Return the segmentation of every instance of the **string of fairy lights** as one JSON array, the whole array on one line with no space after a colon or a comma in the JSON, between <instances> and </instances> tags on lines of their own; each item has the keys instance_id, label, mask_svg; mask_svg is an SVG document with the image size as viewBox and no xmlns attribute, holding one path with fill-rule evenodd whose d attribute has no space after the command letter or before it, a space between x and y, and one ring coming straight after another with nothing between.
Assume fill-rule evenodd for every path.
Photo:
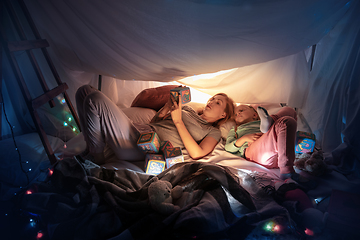
<instances>
[{"instance_id":1,"label":"string of fairy lights","mask_svg":"<svg viewBox=\"0 0 360 240\"><path fill-rule=\"evenodd\" d=\"M17 152L18 160L20 166L21 172L25 173L26 179L26 186L12 186L15 190L17 187L18 191L13 192L16 197L21 192L25 194L32 194L36 192L35 190L30 188L30 186L32 179L30 179L29 174L33 169L28 165L30 165L29 161L23 161L21 153L15 138L15 134L14 132L15 126L11 124L7 114L4 101L1 102L4 115L6 122L10 129L12 139L14 144L15 150ZM40 215L25 211L20 209L17 213L12 213L15 215L22 215L23 218L27 219L26 229L34 235L36 239L42 239L47 234L41 228L40 219ZM65 103L66 103L65 99L58 96L57 98L64 109L62 113L63 118L64 118L62 123L64 127L69 127L73 133L77 134L80 132L68 107ZM53 174L53 171L50 167L45 174L49 177ZM4 217L9 218L11 214L6 212ZM65 139L63 148L67 148Z\"/></svg>"}]
</instances>

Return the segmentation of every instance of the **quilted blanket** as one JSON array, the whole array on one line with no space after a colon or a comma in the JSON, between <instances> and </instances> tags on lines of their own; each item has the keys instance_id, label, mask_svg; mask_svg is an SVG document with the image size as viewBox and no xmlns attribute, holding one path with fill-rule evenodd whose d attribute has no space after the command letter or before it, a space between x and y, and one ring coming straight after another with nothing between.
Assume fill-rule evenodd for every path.
<instances>
[{"instance_id":1,"label":"quilted blanket","mask_svg":"<svg viewBox=\"0 0 360 240\"><path fill-rule=\"evenodd\" d=\"M150 207L148 196L148 187L155 178L150 175L126 169L116 170L111 170L82 163L73 158L69 158L58 162L49 181L38 183L32 186L33 194L23 194L20 204L22 209L40 215L47 225L51 239L196 239L217 239L225 237L229 238L233 235L239 240L242 233L245 237L251 230L251 224L271 215L275 216L285 210L268 198L260 198L243 187L244 182L227 168L216 164L196 162L186 162L177 164L158 175L158 179L170 181L173 186L180 185L185 190L182 196L174 202L181 209L170 215L162 215Z\"/></svg>"}]
</instances>

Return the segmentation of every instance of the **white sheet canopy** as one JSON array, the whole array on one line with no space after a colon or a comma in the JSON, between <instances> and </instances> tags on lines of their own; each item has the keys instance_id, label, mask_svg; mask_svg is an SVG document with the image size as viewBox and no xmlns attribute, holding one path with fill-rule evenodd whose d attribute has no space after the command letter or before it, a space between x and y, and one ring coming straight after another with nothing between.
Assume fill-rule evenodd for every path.
<instances>
[{"instance_id":1,"label":"white sheet canopy","mask_svg":"<svg viewBox=\"0 0 360 240\"><path fill-rule=\"evenodd\" d=\"M80 85L90 83L95 85L99 74L104 76L103 89L115 102L119 101L119 93L126 93L129 99L140 91L128 86L133 83L140 88L155 86L153 82L166 82L177 81L209 94L224 92L231 96L236 102L251 103L278 103L283 102L298 109L305 118L321 146L326 152L333 153L333 162L341 165L343 170L352 170L360 160L359 124L360 120L359 77L359 40L360 3L356 0L201 0L61 0L24 0L42 36L49 41L51 54L62 78L70 86L69 93L73 100L75 92ZM11 75L4 70L3 91L5 106L11 109L25 109L16 107L14 84L5 78ZM18 131L26 131L26 120L20 118L23 113L12 113L10 119L21 126ZM313 68L310 72L309 57L310 47L316 44L316 48ZM3 123L3 136L8 136L9 131ZM347 160L343 161L345 155Z\"/></svg>"}]
</instances>

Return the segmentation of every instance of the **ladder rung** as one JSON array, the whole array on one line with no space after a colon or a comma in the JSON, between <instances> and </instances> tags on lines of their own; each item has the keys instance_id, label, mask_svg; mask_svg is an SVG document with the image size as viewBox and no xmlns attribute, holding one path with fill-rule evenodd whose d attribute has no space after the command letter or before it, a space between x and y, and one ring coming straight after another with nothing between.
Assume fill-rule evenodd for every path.
<instances>
[{"instance_id":1,"label":"ladder rung","mask_svg":"<svg viewBox=\"0 0 360 240\"><path fill-rule=\"evenodd\" d=\"M43 94L36 98L32 100L32 105L33 109L36 109L40 107L62 93L64 93L68 88L67 84L66 83L62 83L62 84Z\"/></svg>"},{"instance_id":2,"label":"ladder rung","mask_svg":"<svg viewBox=\"0 0 360 240\"><path fill-rule=\"evenodd\" d=\"M16 41L8 42L8 47L11 52L27 50L42 48L49 47L49 44L47 40L43 39L38 39L40 40L32 40Z\"/></svg>"}]
</instances>

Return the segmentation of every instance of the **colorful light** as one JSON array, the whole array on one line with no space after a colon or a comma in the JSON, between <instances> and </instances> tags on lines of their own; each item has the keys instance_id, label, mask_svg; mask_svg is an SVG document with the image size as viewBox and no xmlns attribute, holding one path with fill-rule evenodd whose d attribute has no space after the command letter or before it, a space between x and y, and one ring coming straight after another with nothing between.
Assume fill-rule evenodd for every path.
<instances>
[{"instance_id":1,"label":"colorful light","mask_svg":"<svg viewBox=\"0 0 360 240\"><path fill-rule=\"evenodd\" d=\"M68 126L68 123L66 122L63 123L64 126Z\"/></svg>"},{"instance_id":2,"label":"colorful light","mask_svg":"<svg viewBox=\"0 0 360 240\"><path fill-rule=\"evenodd\" d=\"M49 175L51 176L53 174L53 170L49 168Z\"/></svg>"},{"instance_id":3,"label":"colorful light","mask_svg":"<svg viewBox=\"0 0 360 240\"><path fill-rule=\"evenodd\" d=\"M62 99L61 102L63 104L66 102L65 99Z\"/></svg>"},{"instance_id":4,"label":"colorful light","mask_svg":"<svg viewBox=\"0 0 360 240\"><path fill-rule=\"evenodd\" d=\"M31 194L34 193L30 190L27 190L26 193L27 194Z\"/></svg>"},{"instance_id":5,"label":"colorful light","mask_svg":"<svg viewBox=\"0 0 360 240\"><path fill-rule=\"evenodd\" d=\"M71 122L72 120L72 118L70 117L68 117L68 121Z\"/></svg>"},{"instance_id":6,"label":"colorful light","mask_svg":"<svg viewBox=\"0 0 360 240\"><path fill-rule=\"evenodd\" d=\"M307 234L309 236L314 236L314 232L311 230L307 228L306 227L305 234Z\"/></svg>"},{"instance_id":7,"label":"colorful light","mask_svg":"<svg viewBox=\"0 0 360 240\"><path fill-rule=\"evenodd\" d=\"M274 233L275 232L279 232L281 229L282 228L278 225L275 225L273 228Z\"/></svg>"},{"instance_id":8,"label":"colorful light","mask_svg":"<svg viewBox=\"0 0 360 240\"><path fill-rule=\"evenodd\" d=\"M281 225L279 225L275 223L272 221L268 222L268 223L264 225L264 230L271 232L280 232L281 230Z\"/></svg>"},{"instance_id":9,"label":"colorful light","mask_svg":"<svg viewBox=\"0 0 360 240\"><path fill-rule=\"evenodd\" d=\"M36 222L32 219L28 220L30 221L30 225L31 227L35 227L36 226Z\"/></svg>"},{"instance_id":10,"label":"colorful light","mask_svg":"<svg viewBox=\"0 0 360 240\"><path fill-rule=\"evenodd\" d=\"M264 230L271 231L272 231L273 228L275 224L273 224L275 223L271 221L269 222L264 226Z\"/></svg>"},{"instance_id":11,"label":"colorful light","mask_svg":"<svg viewBox=\"0 0 360 240\"><path fill-rule=\"evenodd\" d=\"M37 234L36 238L39 239L43 237L43 234L40 230Z\"/></svg>"}]
</instances>

